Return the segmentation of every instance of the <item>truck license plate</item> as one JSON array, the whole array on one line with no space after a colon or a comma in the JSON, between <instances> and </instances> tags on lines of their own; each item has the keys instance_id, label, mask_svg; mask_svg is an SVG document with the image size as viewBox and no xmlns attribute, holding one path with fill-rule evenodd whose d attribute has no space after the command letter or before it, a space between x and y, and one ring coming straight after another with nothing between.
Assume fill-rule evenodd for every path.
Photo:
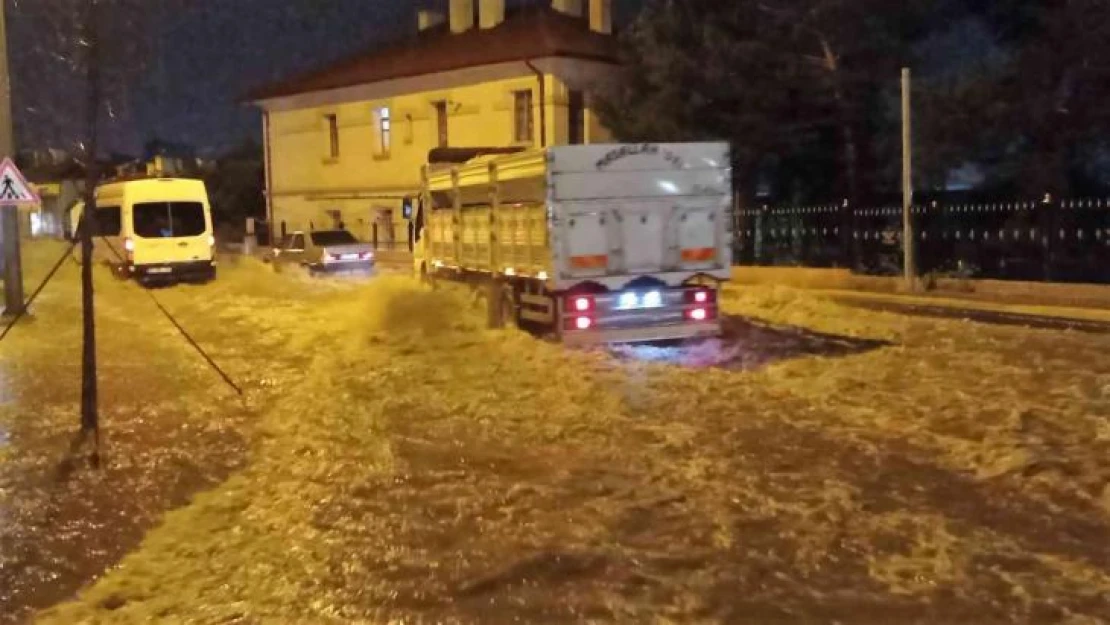
<instances>
[{"instance_id":1,"label":"truck license plate","mask_svg":"<svg viewBox=\"0 0 1110 625\"><path fill-rule=\"evenodd\" d=\"M169 267L155 267L149 269L147 273L158 274L167 274L172 272L172 269Z\"/></svg>"}]
</instances>

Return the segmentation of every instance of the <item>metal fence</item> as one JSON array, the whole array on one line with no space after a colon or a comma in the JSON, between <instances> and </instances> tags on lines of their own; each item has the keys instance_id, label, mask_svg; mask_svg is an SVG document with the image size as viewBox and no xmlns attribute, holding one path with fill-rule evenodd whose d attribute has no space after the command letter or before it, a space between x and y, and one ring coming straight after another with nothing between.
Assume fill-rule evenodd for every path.
<instances>
[{"instance_id":1,"label":"metal fence","mask_svg":"<svg viewBox=\"0 0 1110 625\"><path fill-rule=\"evenodd\" d=\"M1110 199L1080 199L1059 201L944 204L933 202L912 207L919 270L923 272L983 278L1068 282L1110 283ZM902 206L857 208L842 204L817 206L745 208L734 212L735 257L739 264L822 267L847 267L864 274L900 274L902 265Z\"/></svg>"}]
</instances>

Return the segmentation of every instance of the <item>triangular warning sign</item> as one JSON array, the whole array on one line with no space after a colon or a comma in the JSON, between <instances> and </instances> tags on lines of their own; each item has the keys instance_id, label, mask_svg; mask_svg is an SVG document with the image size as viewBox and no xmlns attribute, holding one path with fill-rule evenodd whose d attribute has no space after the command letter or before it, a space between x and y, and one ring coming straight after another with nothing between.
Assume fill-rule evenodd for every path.
<instances>
[{"instance_id":1,"label":"triangular warning sign","mask_svg":"<svg viewBox=\"0 0 1110 625\"><path fill-rule=\"evenodd\" d=\"M0 205L21 205L38 204L40 200L36 192L10 158L5 158L0 166Z\"/></svg>"}]
</instances>

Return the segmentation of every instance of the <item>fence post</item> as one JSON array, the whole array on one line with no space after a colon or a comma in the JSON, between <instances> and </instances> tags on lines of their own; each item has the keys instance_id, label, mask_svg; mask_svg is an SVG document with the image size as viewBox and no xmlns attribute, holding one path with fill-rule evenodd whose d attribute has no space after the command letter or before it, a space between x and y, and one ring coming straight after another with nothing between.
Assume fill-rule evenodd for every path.
<instances>
[{"instance_id":1,"label":"fence post","mask_svg":"<svg viewBox=\"0 0 1110 625\"><path fill-rule=\"evenodd\" d=\"M852 236L856 228L854 211L848 199L843 199L840 209L840 219L838 220L841 240L841 263L851 271L855 271L858 254L857 249L858 241Z\"/></svg>"},{"instance_id":2,"label":"fence post","mask_svg":"<svg viewBox=\"0 0 1110 625\"><path fill-rule=\"evenodd\" d=\"M753 257L755 265L766 265L765 258L765 245L768 210L766 205L761 205L756 216L753 232Z\"/></svg>"},{"instance_id":3,"label":"fence post","mask_svg":"<svg viewBox=\"0 0 1110 625\"><path fill-rule=\"evenodd\" d=\"M739 192L734 190L732 200L732 237L731 248L734 264L746 264L747 248L748 246L743 237L744 229L742 207L742 200Z\"/></svg>"},{"instance_id":4,"label":"fence post","mask_svg":"<svg viewBox=\"0 0 1110 625\"><path fill-rule=\"evenodd\" d=\"M243 253L244 256L251 256L254 254L257 247L256 230L256 225L255 218L249 216L246 220Z\"/></svg>"},{"instance_id":5,"label":"fence post","mask_svg":"<svg viewBox=\"0 0 1110 625\"><path fill-rule=\"evenodd\" d=\"M1041 202L1041 218L1039 219L1041 231L1042 265L1042 277L1045 282L1052 282L1056 274L1056 234L1058 218L1057 214L1059 206L1050 193L1046 193Z\"/></svg>"}]
</instances>

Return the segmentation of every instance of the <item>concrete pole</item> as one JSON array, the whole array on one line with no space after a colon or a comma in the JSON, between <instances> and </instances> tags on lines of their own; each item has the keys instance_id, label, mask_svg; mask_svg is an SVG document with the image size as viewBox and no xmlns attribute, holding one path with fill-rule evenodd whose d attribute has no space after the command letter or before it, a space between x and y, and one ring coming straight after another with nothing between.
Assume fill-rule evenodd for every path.
<instances>
[{"instance_id":1,"label":"concrete pole","mask_svg":"<svg viewBox=\"0 0 1110 625\"><path fill-rule=\"evenodd\" d=\"M901 77L902 91L902 127L903 161L902 181L903 195L903 254L905 286L908 291L915 291L916 281L915 242L912 215L913 191L912 162L911 90L911 73L909 68L903 68Z\"/></svg>"},{"instance_id":2,"label":"concrete pole","mask_svg":"<svg viewBox=\"0 0 1110 625\"><path fill-rule=\"evenodd\" d=\"M24 304L23 280L21 263L19 209L15 206L3 206L0 210L0 233L2 237L5 306L4 313L10 315L21 314ZM0 0L0 158L7 157L14 159L14 145L11 98L11 91L6 23L6 0Z\"/></svg>"}]
</instances>

